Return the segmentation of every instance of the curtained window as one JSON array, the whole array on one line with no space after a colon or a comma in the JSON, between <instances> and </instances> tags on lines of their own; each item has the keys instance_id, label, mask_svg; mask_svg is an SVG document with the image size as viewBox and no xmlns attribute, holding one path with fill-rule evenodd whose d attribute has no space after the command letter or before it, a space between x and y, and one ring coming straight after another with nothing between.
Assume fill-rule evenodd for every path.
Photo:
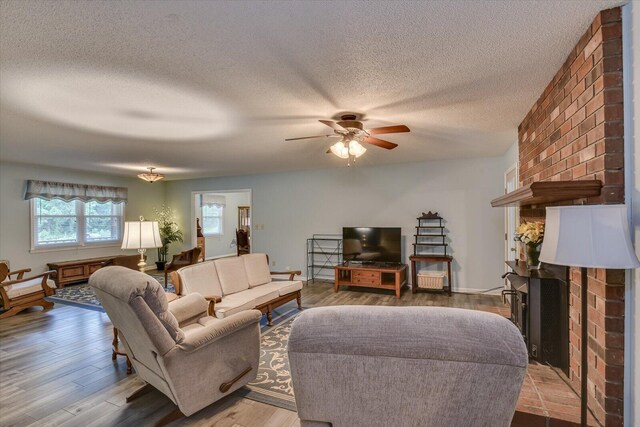
<instances>
[{"instance_id":1,"label":"curtained window","mask_svg":"<svg viewBox=\"0 0 640 427\"><path fill-rule=\"evenodd\" d=\"M126 187L117 187L79 184L32 180L28 180L25 200L36 198L44 200L60 200L67 201L78 200L84 202L94 201L98 203L103 203L110 202L115 204L126 203L128 191Z\"/></svg>"},{"instance_id":2,"label":"curtained window","mask_svg":"<svg viewBox=\"0 0 640 427\"><path fill-rule=\"evenodd\" d=\"M222 195L204 194L202 196L202 203L201 207L202 213L202 232L205 237L220 236L224 234L223 225L224 211L226 204L226 197Z\"/></svg>"},{"instance_id":3,"label":"curtained window","mask_svg":"<svg viewBox=\"0 0 640 427\"><path fill-rule=\"evenodd\" d=\"M120 245L124 212L124 204L127 199L127 189L120 187L110 187L38 181L28 181L25 198L30 200L31 206L32 250L72 248L101 245Z\"/></svg>"}]
</instances>

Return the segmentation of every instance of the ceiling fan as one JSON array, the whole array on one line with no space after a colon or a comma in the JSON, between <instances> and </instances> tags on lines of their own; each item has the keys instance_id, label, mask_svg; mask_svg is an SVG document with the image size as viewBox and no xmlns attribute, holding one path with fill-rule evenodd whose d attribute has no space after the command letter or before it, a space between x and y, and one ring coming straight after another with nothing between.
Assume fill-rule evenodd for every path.
<instances>
[{"instance_id":1,"label":"ceiling fan","mask_svg":"<svg viewBox=\"0 0 640 427\"><path fill-rule=\"evenodd\" d=\"M361 121L356 120L356 115L352 114L345 114L340 116L341 120L336 122L328 120L318 120L322 123L330 127L334 130L333 134L322 135L294 138L284 139L288 141L319 138L340 138L340 141L331 146L327 153L332 153L341 158L349 160L348 166L351 160L361 156L367 150L361 143L366 143L390 150L398 146L397 144L377 138L371 135L409 132L411 131L406 125L398 125L382 127L370 129L364 129Z\"/></svg>"}]
</instances>

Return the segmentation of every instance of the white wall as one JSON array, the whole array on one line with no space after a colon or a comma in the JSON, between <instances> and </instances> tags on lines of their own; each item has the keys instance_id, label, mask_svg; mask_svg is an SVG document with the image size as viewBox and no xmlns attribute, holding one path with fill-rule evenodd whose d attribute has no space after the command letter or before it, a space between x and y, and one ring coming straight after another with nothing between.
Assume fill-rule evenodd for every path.
<instances>
[{"instance_id":1,"label":"white wall","mask_svg":"<svg viewBox=\"0 0 640 427\"><path fill-rule=\"evenodd\" d=\"M205 258L210 258L236 254L236 246L231 244L235 239L235 233L238 223L238 206L250 206L250 192L244 192L212 193L223 196L226 198L226 204L223 211L223 234L219 236L215 236L205 237Z\"/></svg>"},{"instance_id":2,"label":"white wall","mask_svg":"<svg viewBox=\"0 0 640 427\"><path fill-rule=\"evenodd\" d=\"M2 162L0 166L0 259L8 259L11 263L12 269L31 268L35 272L45 271L47 261L51 262L131 253L135 255L136 251L123 251L118 247L78 249L30 253L30 203L24 199L26 180L33 179L100 185L127 187L129 200L125 208L125 220L135 220L141 215L148 219L154 218L154 207L160 207L164 200L164 183L149 184L136 178L121 177L38 166L34 166ZM156 251L149 250L149 264L156 260Z\"/></svg>"},{"instance_id":3,"label":"white wall","mask_svg":"<svg viewBox=\"0 0 640 427\"><path fill-rule=\"evenodd\" d=\"M516 140L508 149L502 156L502 163L503 173L505 172L515 164L519 161L518 141Z\"/></svg>"},{"instance_id":4,"label":"white wall","mask_svg":"<svg viewBox=\"0 0 640 427\"><path fill-rule=\"evenodd\" d=\"M490 208L490 200L502 193L503 178L502 157L491 158L455 160L371 167L356 167L314 171L278 173L248 176L209 178L166 182L166 203L176 210L180 226L189 233L191 192L239 189L252 189L253 252L267 252L277 268L289 267L304 270L306 266L306 239L317 233L341 233L342 226L401 226L405 242L405 262L412 251L411 243L417 216L423 211L436 210L446 219L454 257L454 288L458 290L485 290L501 286L500 276L503 272L503 209ZM185 236L185 242L190 242L191 236Z\"/></svg>"}]
</instances>

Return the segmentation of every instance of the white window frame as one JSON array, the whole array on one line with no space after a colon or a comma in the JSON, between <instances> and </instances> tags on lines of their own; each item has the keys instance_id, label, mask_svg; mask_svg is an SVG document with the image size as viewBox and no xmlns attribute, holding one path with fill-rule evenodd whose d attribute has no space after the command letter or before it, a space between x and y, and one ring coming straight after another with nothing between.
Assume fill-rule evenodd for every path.
<instances>
[{"instance_id":1,"label":"white window frame","mask_svg":"<svg viewBox=\"0 0 640 427\"><path fill-rule=\"evenodd\" d=\"M119 234L116 240L86 241L86 225L85 202L79 201L75 201L76 209L76 217L78 225L77 231L78 235L78 240L74 242L55 244L42 244L38 245L36 241L37 237L36 226L36 204L38 199L34 198L30 200L30 215L31 253L45 252L67 250L75 250L84 248L117 247L121 246L125 214L125 207L123 202L115 205L120 207L119 222ZM101 217L99 216L91 215L91 217Z\"/></svg>"},{"instance_id":2,"label":"white window frame","mask_svg":"<svg viewBox=\"0 0 640 427\"><path fill-rule=\"evenodd\" d=\"M207 233L204 228L205 219L204 210L204 206L201 207L202 228L202 232L204 237L213 237L224 236L224 218L226 206L221 206L219 218L220 228L220 233ZM214 216L208 216L206 217L217 218Z\"/></svg>"}]
</instances>

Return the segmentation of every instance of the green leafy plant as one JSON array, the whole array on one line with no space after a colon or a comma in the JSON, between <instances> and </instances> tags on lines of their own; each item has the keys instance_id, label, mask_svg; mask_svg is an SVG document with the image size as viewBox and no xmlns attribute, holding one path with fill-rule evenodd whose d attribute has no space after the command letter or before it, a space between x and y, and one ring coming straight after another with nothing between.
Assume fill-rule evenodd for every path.
<instances>
[{"instance_id":1,"label":"green leafy plant","mask_svg":"<svg viewBox=\"0 0 640 427\"><path fill-rule=\"evenodd\" d=\"M160 209L155 209L156 217L159 224L159 232L163 246L158 249L158 261L166 263L170 244L176 242L183 242L183 233L179 228L178 224L175 221L174 213L170 207L162 205Z\"/></svg>"}]
</instances>

